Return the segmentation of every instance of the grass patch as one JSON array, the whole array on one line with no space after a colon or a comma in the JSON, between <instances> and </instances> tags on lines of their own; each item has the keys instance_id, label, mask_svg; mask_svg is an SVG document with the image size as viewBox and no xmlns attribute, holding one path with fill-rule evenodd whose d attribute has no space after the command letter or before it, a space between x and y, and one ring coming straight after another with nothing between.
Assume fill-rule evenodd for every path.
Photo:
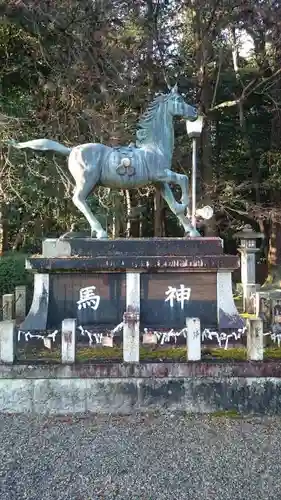
<instances>
[{"instance_id":1,"label":"grass patch","mask_svg":"<svg viewBox=\"0 0 281 500\"><path fill-rule=\"evenodd\" d=\"M245 319L257 319L257 316L255 314L245 313L241 313L240 316Z\"/></svg>"},{"instance_id":2,"label":"grass patch","mask_svg":"<svg viewBox=\"0 0 281 500\"><path fill-rule=\"evenodd\" d=\"M149 359L147 360L167 360L186 361L187 357L187 348L179 346L177 347L172 347L164 348L166 347L154 349L142 347L140 349L140 359L143 360Z\"/></svg>"},{"instance_id":3,"label":"grass patch","mask_svg":"<svg viewBox=\"0 0 281 500\"><path fill-rule=\"evenodd\" d=\"M122 346L117 346L115 347L93 347L95 348L88 347L78 348L76 354L76 358L78 362L84 362L90 360L100 360L123 361L123 351ZM163 360L174 361L186 361L186 348L182 347L178 347L158 348L144 347L140 346L140 360L143 361L159 361Z\"/></svg>"},{"instance_id":4,"label":"grass patch","mask_svg":"<svg viewBox=\"0 0 281 500\"><path fill-rule=\"evenodd\" d=\"M239 360L246 360L247 358L247 352L245 347L240 347L236 348L231 348L227 349L217 348L203 348L202 353L202 357L205 357L218 359Z\"/></svg>"},{"instance_id":5,"label":"grass patch","mask_svg":"<svg viewBox=\"0 0 281 500\"><path fill-rule=\"evenodd\" d=\"M264 349L264 359L280 359L281 357L281 347L268 347Z\"/></svg>"},{"instance_id":6,"label":"grass patch","mask_svg":"<svg viewBox=\"0 0 281 500\"><path fill-rule=\"evenodd\" d=\"M118 361L122 361L123 356L122 349L117 346L115 347L88 347L78 348L76 352L76 360L79 362L86 362L92 360L105 360Z\"/></svg>"},{"instance_id":7,"label":"grass patch","mask_svg":"<svg viewBox=\"0 0 281 500\"><path fill-rule=\"evenodd\" d=\"M17 360L20 361L34 360L52 362L60 363L61 357L61 348L57 347L51 350L42 347L41 349L35 348L19 349L17 353Z\"/></svg>"},{"instance_id":8,"label":"grass patch","mask_svg":"<svg viewBox=\"0 0 281 500\"><path fill-rule=\"evenodd\" d=\"M122 346L107 347L101 346L88 347L90 346L78 347L76 353L76 362L83 363L94 361L100 361L123 362L123 350ZM140 361L151 361L160 362L164 361L181 362L186 362L187 358L187 351L185 347L181 346L164 346L152 347L140 346ZM218 360L233 361L247 361L247 351L245 347L230 348L226 350L221 348L209 348L202 348L202 361L214 361ZM42 347L41 349L36 348L28 349L19 349L17 357L18 361L23 360L34 360L52 362L50 361L60 362L61 356L61 351L60 347L56 347L51 350ZM281 347L270 347L264 349L264 360L277 359L281 359Z\"/></svg>"}]
</instances>

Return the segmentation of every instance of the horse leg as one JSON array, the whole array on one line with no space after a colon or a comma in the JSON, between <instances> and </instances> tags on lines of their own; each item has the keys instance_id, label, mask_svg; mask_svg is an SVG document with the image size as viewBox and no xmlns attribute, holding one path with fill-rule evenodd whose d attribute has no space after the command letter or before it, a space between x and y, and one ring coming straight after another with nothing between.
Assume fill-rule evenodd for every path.
<instances>
[{"instance_id":1,"label":"horse leg","mask_svg":"<svg viewBox=\"0 0 281 500\"><path fill-rule=\"evenodd\" d=\"M181 196L181 204L186 206L188 209L189 201L189 193L188 195L189 187L189 181L188 176L182 174L174 173L173 171L174 183L174 184L178 184L180 186L182 195Z\"/></svg>"},{"instance_id":2,"label":"horse leg","mask_svg":"<svg viewBox=\"0 0 281 500\"><path fill-rule=\"evenodd\" d=\"M97 239L107 238L107 232L103 228L97 219L93 214L90 209L86 201L87 197L95 186L91 184L91 186L89 189L89 183L85 181L85 182L77 184L75 188L74 187L74 192L72 200L75 205L83 214L86 218L90 225L91 229L91 236L92 238L95 232Z\"/></svg>"},{"instance_id":3,"label":"horse leg","mask_svg":"<svg viewBox=\"0 0 281 500\"><path fill-rule=\"evenodd\" d=\"M167 203L172 212L175 214L183 227L185 232L185 234L189 234L191 236L200 236L200 233L193 227L189 218L185 216L184 211L182 211L182 205L176 202L172 191L168 183L162 183L161 186L160 191L163 198Z\"/></svg>"},{"instance_id":4,"label":"horse leg","mask_svg":"<svg viewBox=\"0 0 281 500\"><path fill-rule=\"evenodd\" d=\"M189 213L188 207L189 203L189 196L188 192L189 188L189 181L187 176L182 174L178 174L170 170L166 169L162 175L157 179L154 180L160 182L167 184L179 185L181 189L181 199L179 203L175 201L172 191L169 197L174 199L174 206L177 211L176 213L177 215L181 213L184 215L187 209Z\"/></svg>"}]
</instances>

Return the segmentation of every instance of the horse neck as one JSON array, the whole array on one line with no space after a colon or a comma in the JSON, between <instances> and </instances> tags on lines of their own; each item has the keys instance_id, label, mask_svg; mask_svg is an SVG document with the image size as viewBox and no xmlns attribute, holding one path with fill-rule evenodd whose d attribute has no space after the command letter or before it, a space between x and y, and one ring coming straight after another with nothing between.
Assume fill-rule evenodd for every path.
<instances>
[{"instance_id":1,"label":"horse neck","mask_svg":"<svg viewBox=\"0 0 281 500\"><path fill-rule=\"evenodd\" d=\"M156 147L160 150L170 163L172 159L173 152L174 146L174 134L173 119L170 113L166 111L166 106L162 106L157 112L151 121L150 125L151 131L146 140L142 144L143 147L148 146Z\"/></svg>"}]
</instances>

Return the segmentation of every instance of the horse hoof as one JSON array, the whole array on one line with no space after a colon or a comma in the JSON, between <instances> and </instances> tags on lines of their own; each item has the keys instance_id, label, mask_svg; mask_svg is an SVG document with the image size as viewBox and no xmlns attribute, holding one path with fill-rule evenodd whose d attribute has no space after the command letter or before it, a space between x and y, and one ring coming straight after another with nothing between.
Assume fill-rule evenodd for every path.
<instances>
[{"instance_id":1,"label":"horse hoof","mask_svg":"<svg viewBox=\"0 0 281 500\"><path fill-rule=\"evenodd\" d=\"M107 232L103 230L101 231L96 232L96 238L99 239L107 239L108 237Z\"/></svg>"},{"instance_id":2,"label":"horse hoof","mask_svg":"<svg viewBox=\"0 0 281 500\"><path fill-rule=\"evenodd\" d=\"M184 214L184 216L187 209L187 205L186 204L182 204L178 203L177 202L175 211L176 215L179 215Z\"/></svg>"},{"instance_id":3,"label":"horse hoof","mask_svg":"<svg viewBox=\"0 0 281 500\"><path fill-rule=\"evenodd\" d=\"M201 237L201 235L196 229L192 229L186 232L185 233L185 237Z\"/></svg>"}]
</instances>

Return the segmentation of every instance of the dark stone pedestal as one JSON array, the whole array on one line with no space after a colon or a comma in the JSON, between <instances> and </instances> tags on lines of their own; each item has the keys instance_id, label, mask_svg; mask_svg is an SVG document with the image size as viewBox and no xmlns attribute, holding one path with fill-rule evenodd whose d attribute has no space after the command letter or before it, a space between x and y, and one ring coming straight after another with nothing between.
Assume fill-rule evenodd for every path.
<instances>
[{"instance_id":1,"label":"dark stone pedestal","mask_svg":"<svg viewBox=\"0 0 281 500\"><path fill-rule=\"evenodd\" d=\"M243 323L237 312L232 295L231 272L239 266L238 256L224 255L221 239L217 238L151 238L149 239L134 239L100 240L88 239L44 240L42 255L31 257L27 262L27 268L35 273L33 302L28 315L21 326L22 330L42 330L60 327L62 320L66 318L77 318L77 324L85 328L99 326L110 329L122 322L126 306L126 273L140 273L140 318L141 328L184 328L186 317L200 317L202 328L217 327L221 329L242 327Z\"/></svg>"}]
</instances>

